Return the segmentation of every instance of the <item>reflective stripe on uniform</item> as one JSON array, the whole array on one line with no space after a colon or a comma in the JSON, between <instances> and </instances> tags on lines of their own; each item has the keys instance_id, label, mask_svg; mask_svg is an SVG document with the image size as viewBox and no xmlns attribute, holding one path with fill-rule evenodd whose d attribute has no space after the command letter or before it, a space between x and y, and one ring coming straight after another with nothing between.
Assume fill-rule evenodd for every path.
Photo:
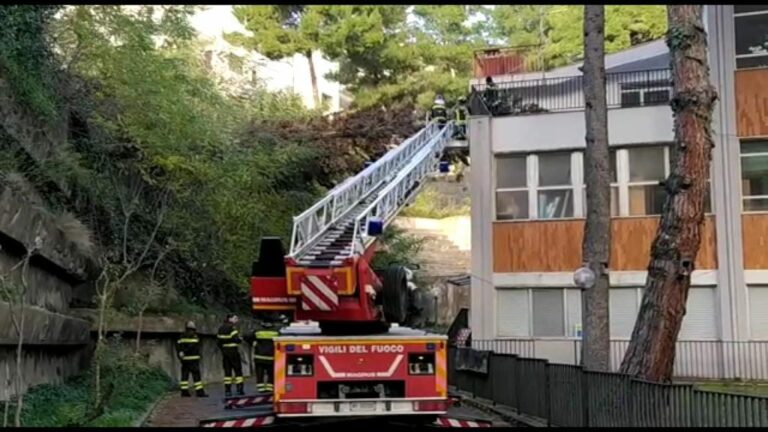
<instances>
[{"instance_id":1,"label":"reflective stripe on uniform","mask_svg":"<svg viewBox=\"0 0 768 432\"><path fill-rule=\"evenodd\" d=\"M238 330L234 330L228 335L217 335L217 338L220 339L231 339L236 336L238 335Z\"/></svg>"},{"instance_id":2,"label":"reflective stripe on uniform","mask_svg":"<svg viewBox=\"0 0 768 432\"><path fill-rule=\"evenodd\" d=\"M189 387L189 382L187 381L180 381L180 389L183 390L187 390Z\"/></svg>"},{"instance_id":3,"label":"reflective stripe on uniform","mask_svg":"<svg viewBox=\"0 0 768 432\"><path fill-rule=\"evenodd\" d=\"M226 344L222 344L222 347L227 348L239 347L237 343L228 343Z\"/></svg>"},{"instance_id":4,"label":"reflective stripe on uniform","mask_svg":"<svg viewBox=\"0 0 768 432\"><path fill-rule=\"evenodd\" d=\"M199 339L197 338L182 338L178 340L177 343L199 343Z\"/></svg>"},{"instance_id":5,"label":"reflective stripe on uniform","mask_svg":"<svg viewBox=\"0 0 768 432\"><path fill-rule=\"evenodd\" d=\"M195 390L202 390L204 387L202 380L201 382L195 382L194 386Z\"/></svg>"},{"instance_id":6,"label":"reflective stripe on uniform","mask_svg":"<svg viewBox=\"0 0 768 432\"><path fill-rule=\"evenodd\" d=\"M256 332L255 333L255 338L258 339L267 339L271 340L279 335L278 332L272 331L258 331Z\"/></svg>"},{"instance_id":7,"label":"reflective stripe on uniform","mask_svg":"<svg viewBox=\"0 0 768 432\"><path fill-rule=\"evenodd\" d=\"M189 361L196 360L200 360L201 356L197 355L193 355L195 356L186 356L182 357L182 360Z\"/></svg>"},{"instance_id":8,"label":"reflective stripe on uniform","mask_svg":"<svg viewBox=\"0 0 768 432\"><path fill-rule=\"evenodd\" d=\"M241 376L237 376L236 378L235 376L234 383L237 384L242 384L244 382L244 378Z\"/></svg>"},{"instance_id":9,"label":"reflective stripe on uniform","mask_svg":"<svg viewBox=\"0 0 768 432\"><path fill-rule=\"evenodd\" d=\"M254 355L253 358L258 360L262 360L273 361L274 359L274 357L272 356Z\"/></svg>"},{"instance_id":10,"label":"reflective stripe on uniform","mask_svg":"<svg viewBox=\"0 0 768 432\"><path fill-rule=\"evenodd\" d=\"M232 378L227 376L225 376L224 379L224 384L231 384L232 382Z\"/></svg>"}]
</instances>

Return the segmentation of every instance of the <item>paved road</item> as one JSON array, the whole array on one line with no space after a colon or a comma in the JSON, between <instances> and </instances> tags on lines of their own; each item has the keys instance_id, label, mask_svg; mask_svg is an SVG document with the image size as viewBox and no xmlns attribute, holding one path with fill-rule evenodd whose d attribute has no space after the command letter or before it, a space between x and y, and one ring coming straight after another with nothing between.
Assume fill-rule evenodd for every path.
<instances>
[{"instance_id":1,"label":"paved road","mask_svg":"<svg viewBox=\"0 0 768 432\"><path fill-rule=\"evenodd\" d=\"M206 391L211 395L207 398L182 398L177 392L167 395L155 408L148 418L146 424L150 427L197 427L200 420L241 413L239 410L224 410L223 405L223 386L219 384L207 385ZM454 407L449 412L449 416L461 418L484 418L492 421L495 426L510 426L498 418L492 418L487 414L468 406Z\"/></svg>"}]
</instances>

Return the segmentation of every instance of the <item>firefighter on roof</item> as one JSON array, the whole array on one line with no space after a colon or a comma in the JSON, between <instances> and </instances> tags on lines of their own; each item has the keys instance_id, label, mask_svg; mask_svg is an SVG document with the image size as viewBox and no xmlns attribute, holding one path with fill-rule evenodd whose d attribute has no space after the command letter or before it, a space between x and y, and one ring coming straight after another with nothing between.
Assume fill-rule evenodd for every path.
<instances>
[{"instance_id":1,"label":"firefighter on roof","mask_svg":"<svg viewBox=\"0 0 768 432\"><path fill-rule=\"evenodd\" d=\"M218 331L217 336L219 346L222 352L224 375L225 396L228 397L232 395L231 390L231 383L237 384L237 395L244 395L244 382L241 359L239 348L241 341L238 330L235 326L238 321L238 317L234 314L229 314Z\"/></svg>"},{"instance_id":2,"label":"firefighter on roof","mask_svg":"<svg viewBox=\"0 0 768 432\"><path fill-rule=\"evenodd\" d=\"M466 97L462 96L458 100L457 104L453 109L455 120L456 129L455 127L454 137L460 140L466 140L466 129L468 113L467 102Z\"/></svg>"},{"instance_id":3,"label":"firefighter on roof","mask_svg":"<svg viewBox=\"0 0 768 432\"><path fill-rule=\"evenodd\" d=\"M278 336L279 332L273 329L273 324L269 322L263 322L261 330L254 331L253 353L253 357L256 380L257 381L256 388L258 392L272 393L274 380L274 338Z\"/></svg>"},{"instance_id":4,"label":"firefighter on roof","mask_svg":"<svg viewBox=\"0 0 768 432\"><path fill-rule=\"evenodd\" d=\"M445 105L445 101L441 95L438 95L435 99L434 103L430 111L430 120L436 120L440 128L441 128L446 124L447 120L447 111Z\"/></svg>"},{"instance_id":5,"label":"firefighter on roof","mask_svg":"<svg viewBox=\"0 0 768 432\"><path fill-rule=\"evenodd\" d=\"M198 397L207 397L201 377L200 362L201 358L200 341L196 331L196 327L194 322L190 321L186 323L185 331L177 341L176 344L179 357L181 361L181 373L180 388L182 397L190 397L190 383L187 378L191 375L194 382L194 388Z\"/></svg>"}]
</instances>

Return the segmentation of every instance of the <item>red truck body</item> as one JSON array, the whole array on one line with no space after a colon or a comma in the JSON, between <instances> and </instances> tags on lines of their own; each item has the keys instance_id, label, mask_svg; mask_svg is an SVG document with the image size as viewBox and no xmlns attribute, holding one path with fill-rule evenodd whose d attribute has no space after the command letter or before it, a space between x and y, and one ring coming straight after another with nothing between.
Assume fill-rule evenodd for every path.
<instances>
[{"instance_id":1,"label":"red truck body","mask_svg":"<svg viewBox=\"0 0 768 432\"><path fill-rule=\"evenodd\" d=\"M387 334L360 336L322 336L316 326L293 326L285 329L275 341L275 379L274 406L277 416L327 416L443 414L448 410L447 382L447 337L395 325Z\"/></svg>"}]
</instances>

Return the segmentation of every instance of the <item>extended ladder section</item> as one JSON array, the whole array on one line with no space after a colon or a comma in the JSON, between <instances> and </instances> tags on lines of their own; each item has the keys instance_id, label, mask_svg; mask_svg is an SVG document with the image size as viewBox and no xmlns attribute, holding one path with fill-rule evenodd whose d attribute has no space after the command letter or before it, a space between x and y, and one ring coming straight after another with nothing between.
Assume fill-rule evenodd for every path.
<instances>
[{"instance_id":1,"label":"extended ladder section","mask_svg":"<svg viewBox=\"0 0 768 432\"><path fill-rule=\"evenodd\" d=\"M309 267L333 267L341 265L345 259L362 254L375 241L375 236L370 234L368 230L372 223L384 228L414 196L427 176L437 171L439 162L446 144L451 141L453 126L452 121L441 128L432 122L356 175L348 179L333 189L321 200L300 215L294 218L293 230L289 257L294 259L298 265Z\"/></svg>"}]
</instances>

